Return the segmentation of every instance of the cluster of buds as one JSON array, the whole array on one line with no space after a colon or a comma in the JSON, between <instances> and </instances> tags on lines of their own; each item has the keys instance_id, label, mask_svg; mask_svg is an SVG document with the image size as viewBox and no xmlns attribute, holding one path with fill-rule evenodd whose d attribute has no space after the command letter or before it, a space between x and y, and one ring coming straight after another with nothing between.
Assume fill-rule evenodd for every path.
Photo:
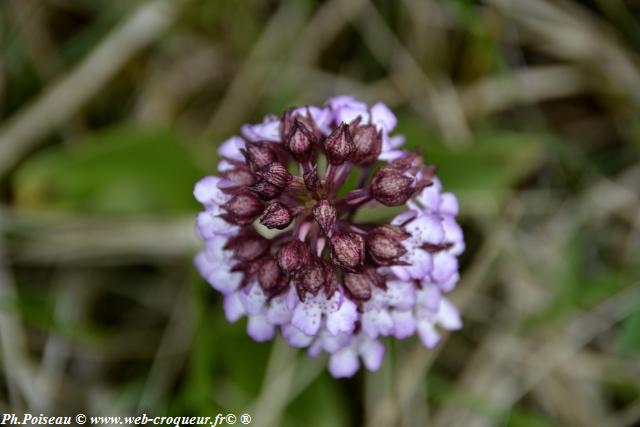
<instances>
[{"instance_id":1,"label":"cluster of buds","mask_svg":"<svg viewBox=\"0 0 640 427\"><path fill-rule=\"evenodd\" d=\"M334 377L349 377L359 369L361 359L367 370L379 369L384 355L383 335L404 339L417 333L426 347L434 347L440 338L438 328L452 330L462 327L457 309L442 295L452 290L458 279L457 257L464 249L463 233L455 219L459 208L455 196L443 192L434 168L424 165L420 156L400 150L404 138L390 135L396 125L396 117L382 102L371 107L348 96L331 98L324 107L310 106L288 110L281 117L267 116L261 124L242 126L241 135L230 138L220 146L219 176L208 176L197 183L193 194L206 209L198 215L197 229L206 246L195 258L196 267L211 286L223 294L225 315L231 323L247 315L247 333L257 341L273 340L278 330L291 346L307 348L311 356L329 352L329 370ZM377 206L404 206L408 208L386 225L355 221L357 211Z\"/></svg>"}]
</instances>

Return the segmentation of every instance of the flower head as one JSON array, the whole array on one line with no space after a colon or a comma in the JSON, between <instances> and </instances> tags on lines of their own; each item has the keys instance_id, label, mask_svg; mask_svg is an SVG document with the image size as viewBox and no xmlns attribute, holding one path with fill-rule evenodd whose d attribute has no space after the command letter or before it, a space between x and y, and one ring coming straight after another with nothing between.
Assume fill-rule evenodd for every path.
<instances>
[{"instance_id":1,"label":"flower head","mask_svg":"<svg viewBox=\"0 0 640 427\"><path fill-rule=\"evenodd\" d=\"M312 357L324 352L330 353L329 370L336 377L352 376L362 363L369 371L380 368L385 351L380 337L392 336L400 340L417 334L428 349L440 340L439 329L460 329L461 321L455 306L443 296L454 288L459 276L457 258L465 248L462 231L455 219L459 208L454 194L444 192L433 167L424 165L421 156L400 150L404 138L390 135L398 120L382 102L370 107L348 95L329 99L324 107L310 106L288 110L281 117L267 116L261 124L242 126L241 135L230 138L220 146L219 176L205 177L195 185L194 195L205 209L197 217L197 229L206 246L193 261L201 274L223 296L226 317L231 323L247 315L247 333L257 341L271 340L279 330L292 347L305 347ZM353 221L357 211L375 206L407 206L388 224ZM348 182L358 181L357 188L345 188Z\"/></svg>"}]
</instances>

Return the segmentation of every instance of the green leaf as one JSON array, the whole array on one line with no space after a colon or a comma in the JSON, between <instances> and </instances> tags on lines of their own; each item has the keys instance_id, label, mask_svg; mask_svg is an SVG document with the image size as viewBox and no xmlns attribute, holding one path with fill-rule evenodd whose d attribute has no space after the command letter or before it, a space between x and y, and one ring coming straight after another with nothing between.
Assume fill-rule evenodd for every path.
<instances>
[{"instance_id":1,"label":"green leaf","mask_svg":"<svg viewBox=\"0 0 640 427\"><path fill-rule=\"evenodd\" d=\"M161 214L196 209L197 205L192 196L193 185L203 174L193 163L182 141L168 131L120 127L110 129L77 142L71 147L56 146L29 159L17 172L13 182L17 206L26 208L93 213L127 214L138 213Z\"/></svg>"}]
</instances>

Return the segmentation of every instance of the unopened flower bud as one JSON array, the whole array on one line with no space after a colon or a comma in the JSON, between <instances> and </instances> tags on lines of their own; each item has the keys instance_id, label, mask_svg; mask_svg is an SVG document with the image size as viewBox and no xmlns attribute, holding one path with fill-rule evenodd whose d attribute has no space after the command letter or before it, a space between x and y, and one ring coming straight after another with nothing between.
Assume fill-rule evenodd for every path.
<instances>
[{"instance_id":1,"label":"unopened flower bud","mask_svg":"<svg viewBox=\"0 0 640 427\"><path fill-rule=\"evenodd\" d=\"M371 299L373 281L369 275L365 273L360 274L349 272L344 275L344 284L348 292L353 298L361 301L365 301Z\"/></svg>"},{"instance_id":2,"label":"unopened flower bud","mask_svg":"<svg viewBox=\"0 0 640 427\"><path fill-rule=\"evenodd\" d=\"M246 225L251 223L264 211L264 204L254 195L247 192L243 192L234 196L222 206L227 212L221 216L230 223L241 225Z\"/></svg>"},{"instance_id":3,"label":"unopened flower bud","mask_svg":"<svg viewBox=\"0 0 640 427\"><path fill-rule=\"evenodd\" d=\"M297 275L296 284L299 290L299 294L304 295L307 291L313 295L316 295L325 285L325 271L319 260L315 259L302 267Z\"/></svg>"},{"instance_id":4,"label":"unopened flower bud","mask_svg":"<svg viewBox=\"0 0 640 427\"><path fill-rule=\"evenodd\" d=\"M277 160L276 154L271 146L273 143L265 142L248 142L242 151L249 165L250 165L255 169L261 168Z\"/></svg>"},{"instance_id":5,"label":"unopened flower bud","mask_svg":"<svg viewBox=\"0 0 640 427\"><path fill-rule=\"evenodd\" d=\"M330 164L334 165L334 166L343 164L355 149L355 147L350 134L348 125L343 123L333 131L324 141L324 146L327 158Z\"/></svg>"},{"instance_id":6,"label":"unopened flower bud","mask_svg":"<svg viewBox=\"0 0 640 427\"><path fill-rule=\"evenodd\" d=\"M282 125L281 128L281 135L282 141L287 141L296 121L298 121L307 128L313 136L317 139L321 134L320 130L317 127L308 109L306 109L305 113L301 114L298 109L292 108L284 113L281 120Z\"/></svg>"},{"instance_id":7,"label":"unopened flower bud","mask_svg":"<svg viewBox=\"0 0 640 427\"><path fill-rule=\"evenodd\" d=\"M271 229L285 229L293 220L292 214L289 208L281 202L275 201L268 205L260 219L260 223Z\"/></svg>"},{"instance_id":8,"label":"unopened flower bud","mask_svg":"<svg viewBox=\"0 0 640 427\"><path fill-rule=\"evenodd\" d=\"M240 187L245 187L251 185L256 181L253 175L246 165L242 167L236 167L232 169L225 171L223 175L225 179L224 182L226 183L225 188Z\"/></svg>"},{"instance_id":9,"label":"unopened flower bud","mask_svg":"<svg viewBox=\"0 0 640 427\"><path fill-rule=\"evenodd\" d=\"M285 278L276 261L273 257L269 257L261 263L257 272L259 285L266 291L276 291L285 284Z\"/></svg>"},{"instance_id":10,"label":"unopened flower bud","mask_svg":"<svg viewBox=\"0 0 640 427\"><path fill-rule=\"evenodd\" d=\"M320 262L322 266L325 278L324 289L325 295L327 298L331 298L338 288L338 280L336 276L335 272L330 264L324 260L320 258Z\"/></svg>"},{"instance_id":11,"label":"unopened flower bud","mask_svg":"<svg viewBox=\"0 0 640 427\"><path fill-rule=\"evenodd\" d=\"M375 162L378 158L382 149L382 137L380 132L376 130L375 126L371 125L364 125L353 128L351 132L355 148L350 157L350 161L356 164L370 164Z\"/></svg>"},{"instance_id":12,"label":"unopened flower bud","mask_svg":"<svg viewBox=\"0 0 640 427\"><path fill-rule=\"evenodd\" d=\"M242 262L248 262L253 261L262 256L269 249L270 241L257 234L248 234L234 237L226 244L225 249L233 250L236 258Z\"/></svg>"},{"instance_id":13,"label":"unopened flower bud","mask_svg":"<svg viewBox=\"0 0 640 427\"><path fill-rule=\"evenodd\" d=\"M286 145L293 156L298 162L304 162L308 161L313 150L314 141L315 139L311 130L302 122L296 119L291 130L287 140L286 141Z\"/></svg>"},{"instance_id":14,"label":"unopened flower bud","mask_svg":"<svg viewBox=\"0 0 640 427\"><path fill-rule=\"evenodd\" d=\"M299 270L303 266L309 263L310 256L306 244L298 240L294 239L282 245L277 254L277 261L279 266L285 274L291 274Z\"/></svg>"},{"instance_id":15,"label":"unopened flower bud","mask_svg":"<svg viewBox=\"0 0 640 427\"><path fill-rule=\"evenodd\" d=\"M252 185L247 187L250 191L257 195L259 198L265 201L268 201L278 197L283 191L283 188L274 185L264 180L260 180Z\"/></svg>"},{"instance_id":16,"label":"unopened flower bud","mask_svg":"<svg viewBox=\"0 0 640 427\"><path fill-rule=\"evenodd\" d=\"M384 225L375 228L369 232L366 238L367 248L368 252L376 263L384 266L393 265L396 260L408 251L401 242L411 236L400 227L389 225Z\"/></svg>"},{"instance_id":17,"label":"unopened flower bud","mask_svg":"<svg viewBox=\"0 0 640 427\"><path fill-rule=\"evenodd\" d=\"M317 192L319 189L321 184L320 179L317 172L317 168L314 164L314 167L306 172L305 172L303 176L305 185L308 190L313 193Z\"/></svg>"},{"instance_id":18,"label":"unopened flower bud","mask_svg":"<svg viewBox=\"0 0 640 427\"><path fill-rule=\"evenodd\" d=\"M319 201L313 209L312 212L315 219L321 227L325 234L329 236L332 234L333 228L337 218L337 212L335 208L328 200L324 199Z\"/></svg>"},{"instance_id":19,"label":"unopened flower bud","mask_svg":"<svg viewBox=\"0 0 640 427\"><path fill-rule=\"evenodd\" d=\"M383 167L377 171L373 178L370 186L370 190L375 199L386 206L398 206L404 204L413 194L415 189L413 185L414 181L411 177L403 175L400 171L389 167Z\"/></svg>"},{"instance_id":20,"label":"unopened flower bud","mask_svg":"<svg viewBox=\"0 0 640 427\"><path fill-rule=\"evenodd\" d=\"M273 162L269 164L264 166L257 171L256 175L261 178L265 181L277 187L282 188L286 187L290 183L293 178L291 174L283 164L278 162Z\"/></svg>"},{"instance_id":21,"label":"unopened flower bud","mask_svg":"<svg viewBox=\"0 0 640 427\"><path fill-rule=\"evenodd\" d=\"M339 232L334 234L330 237L331 247L331 260L333 264L348 271L358 271L363 263L365 255L365 242L361 235L349 232L345 233Z\"/></svg>"}]
</instances>

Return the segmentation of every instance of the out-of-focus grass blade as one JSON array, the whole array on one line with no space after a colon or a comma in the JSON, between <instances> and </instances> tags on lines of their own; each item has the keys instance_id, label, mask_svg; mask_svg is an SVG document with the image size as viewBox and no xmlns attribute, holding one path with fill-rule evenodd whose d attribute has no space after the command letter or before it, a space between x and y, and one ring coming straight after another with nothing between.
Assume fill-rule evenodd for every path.
<instances>
[{"instance_id":1,"label":"out-of-focus grass blade","mask_svg":"<svg viewBox=\"0 0 640 427\"><path fill-rule=\"evenodd\" d=\"M445 190L457 193L463 206L500 202L509 189L538 166L544 157L544 145L548 138L545 134L487 130L477 133L473 140L467 144L457 147L448 146L432 134L421 123L404 119L399 122L398 133L406 135L406 148L417 150L423 154L427 163L438 167L438 176L444 184Z\"/></svg>"},{"instance_id":2,"label":"out-of-focus grass blade","mask_svg":"<svg viewBox=\"0 0 640 427\"><path fill-rule=\"evenodd\" d=\"M126 127L118 127L96 134L68 148L57 146L30 159L17 171L13 184L17 207L25 208L94 213L126 214L139 213L163 214L196 209L196 203L193 199L192 191L195 181L204 174L194 165L181 141L168 130L149 130Z\"/></svg>"}]
</instances>

